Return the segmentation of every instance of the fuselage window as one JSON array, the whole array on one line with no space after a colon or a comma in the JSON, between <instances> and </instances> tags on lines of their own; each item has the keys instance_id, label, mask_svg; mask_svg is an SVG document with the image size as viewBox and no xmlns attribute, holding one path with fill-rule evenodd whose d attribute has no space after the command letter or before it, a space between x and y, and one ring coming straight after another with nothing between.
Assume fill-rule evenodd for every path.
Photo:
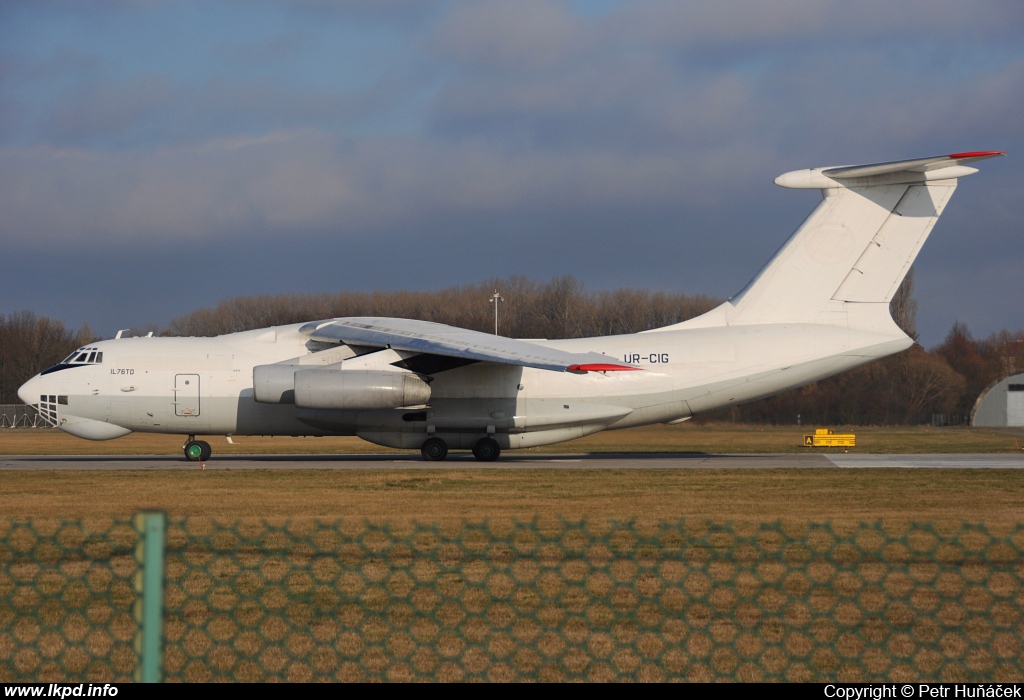
<instances>
[{"instance_id":1,"label":"fuselage window","mask_svg":"<svg viewBox=\"0 0 1024 700\"><path fill-rule=\"evenodd\" d=\"M68 405L68 396L64 395L60 395L56 398L58 399L57 403L61 405Z\"/></svg>"}]
</instances>

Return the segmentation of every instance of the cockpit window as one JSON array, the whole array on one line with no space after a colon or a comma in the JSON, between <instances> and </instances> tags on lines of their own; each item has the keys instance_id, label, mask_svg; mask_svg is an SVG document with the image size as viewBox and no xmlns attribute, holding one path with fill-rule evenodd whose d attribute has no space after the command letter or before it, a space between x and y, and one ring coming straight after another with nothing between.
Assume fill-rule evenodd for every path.
<instances>
[{"instance_id":1,"label":"cockpit window","mask_svg":"<svg viewBox=\"0 0 1024 700\"><path fill-rule=\"evenodd\" d=\"M94 347L84 347L76 350L58 364L42 371L40 374L45 375L55 372L65 370L76 367L99 364L103 363L103 352Z\"/></svg>"},{"instance_id":2,"label":"cockpit window","mask_svg":"<svg viewBox=\"0 0 1024 700\"><path fill-rule=\"evenodd\" d=\"M66 365L91 364L98 364L103 362L103 352L99 351L94 348L85 347L75 351L59 364Z\"/></svg>"}]
</instances>

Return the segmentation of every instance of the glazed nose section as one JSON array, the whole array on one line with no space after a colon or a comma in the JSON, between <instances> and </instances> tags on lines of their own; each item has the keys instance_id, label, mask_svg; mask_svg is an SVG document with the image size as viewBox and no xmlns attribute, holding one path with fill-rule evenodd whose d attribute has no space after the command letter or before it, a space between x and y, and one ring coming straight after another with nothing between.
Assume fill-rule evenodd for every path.
<instances>
[{"instance_id":1,"label":"glazed nose section","mask_svg":"<svg viewBox=\"0 0 1024 700\"><path fill-rule=\"evenodd\" d=\"M18 390L18 395L22 402L30 405L38 403L41 393L40 388L42 381L38 375L21 386Z\"/></svg>"}]
</instances>

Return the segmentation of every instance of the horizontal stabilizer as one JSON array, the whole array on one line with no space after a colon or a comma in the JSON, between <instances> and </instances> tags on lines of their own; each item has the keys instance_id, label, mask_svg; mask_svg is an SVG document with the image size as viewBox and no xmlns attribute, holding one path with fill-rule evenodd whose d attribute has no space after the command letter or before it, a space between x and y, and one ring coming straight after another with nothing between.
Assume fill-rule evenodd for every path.
<instances>
[{"instance_id":1,"label":"horizontal stabilizer","mask_svg":"<svg viewBox=\"0 0 1024 700\"><path fill-rule=\"evenodd\" d=\"M857 166L848 166L824 169L822 173L833 178L842 178L861 177L907 171L921 173L944 168L954 165L961 165L993 157L1004 155L1004 152L994 151L978 151L961 153L910 160L899 161Z\"/></svg>"},{"instance_id":2,"label":"horizontal stabilizer","mask_svg":"<svg viewBox=\"0 0 1024 700\"><path fill-rule=\"evenodd\" d=\"M974 151L932 157L861 165L833 166L787 172L775 179L775 183L783 187L795 189L825 189L842 187L921 182L962 177L978 171L966 164L1006 154L1000 151Z\"/></svg>"}]
</instances>

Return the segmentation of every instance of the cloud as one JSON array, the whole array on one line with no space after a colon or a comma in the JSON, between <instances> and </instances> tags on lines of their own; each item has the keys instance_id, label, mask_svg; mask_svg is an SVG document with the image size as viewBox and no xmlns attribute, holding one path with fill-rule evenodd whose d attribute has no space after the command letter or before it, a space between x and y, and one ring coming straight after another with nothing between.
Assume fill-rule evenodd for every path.
<instances>
[{"instance_id":1,"label":"cloud","mask_svg":"<svg viewBox=\"0 0 1024 700\"><path fill-rule=\"evenodd\" d=\"M445 18L428 44L436 53L459 62L463 67L510 72L545 69L564 61L585 48L589 40L582 19L572 13L565 4L548 0L518 0L514 2L499 0L461 2Z\"/></svg>"},{"instance_id":2,"label":"cloud","mask_svg":"<svg viewBox=\"0 0 1024 700\"><path fill-rule=\"evenodd\" d=\"M263 64L272 64L290 59L300 54L304 44L309 40L309 36L306 32L298 31L292 31L269 37L262 37L254 41L236 42L221 42L213 48L213 55L225 58L230 61L244 66L248 66L254 63Z\"/></svg>"},{"instance_id":3,"label":"cloud","mask_svg":"<svg viewBox=\"0 0 1024 700\"><path fill-rule=\"evenodd\" d=\"M530 250L494 260L488 274L528 273L534 268L642 286L654 278L648 269L623 270L620 257L603 254L626 231L641 244L675 246L675 226L701 228L684 246L696 258L685 278L716 284L724 264L758 265L807 211L814 196L775 192L770 180L784 170L963 150L1024 148L1017 121L1024 105L1024 5L1014 2L784 0L768 5L750 0L713 3L625 0L600 13L580 12L573 3L553 0L420 2L311 1L297 4L217 4L218 24L196 28L198 60L182 68L182 52L163 29L169 11L141 12L116 3L106 6L107 18L141 28L137 38L112 48L93 39L88 21L74 38L75 15L62 15L69 31L43 48L21 45L0 55L0 236L9 250L46 250L68 255L100 245L151 249L185 242L200 251L288 241L275 250L359 247L366 261L405 249L432 250L436 236L445 236L445 270L477 270L481 249L470 246L476 231L530 231L531 241L547 244L543 256ZM1008 221L1020 220L1013 194L1024 182L1024 169L1009 158L990 167L1007 189L973 177L940 225L982 231L961 246L939 236L932 263L959 266L967 277L988 274L982 258L1015 244ZM558 255L568 240L587 240L589 254ZM37 16L39 36L48 36L50 13ZM282 253L270 268L299 266ZM662 279L684 275L673 267Z\"/></svg>"},{"instance_id":4,"label":"cloud","mask_svg":"<svg viewBox=\"0 0 1024 700\"><path fill-rule=\"evenodd\" d=\"M147 124L172 122L180 107L184 91L169 77L164 75L139 75L119 83L90 83L74 90L72 94L58 104L44 129L56 143L74 143L83 140L115 136L122 137Z\"/></svg>"},{"instance_id":5,"label":"cloud","mask_svg":"<svg viewBox=\"0 0 1024 700\"><path fill-rule=\"evenodd\" d=\"M248 79L216 77L204 82L177 81L166 75L140 75L122 80L91 81L67 91L59 91L56 104L45 119L25 129L24 118L12 127L34 135L34 142L67 148L111 149L140 148L145 150L178 144L195 145L212 139L327 126L336 132L377 121L400 106L417 79L417 74L385 73L364 88L352 90L325 90L290 85L279 77Z\"/></svg>"},{"instance_id":6,"label":"cloud","mask_svg":"<svg viewBox=\"0 0 1024 700\"><path fill-rule=\"evenodd\" d=\"M358 238L384 231L419 231L428 222L473 215L482 221L517 211L570 217L580 212L707 209L743 200L784 169L964 149L1009 147L1024 90L1024 58L1008 61L978 78L952 78L944 68L923 71L866 48L833 53L813 49L797 51L762 71L735 71L675 60L671 52L580 41L574 54L561 57L548 69L525 68L504 74L515 58L472 71L451 71L422 112L429 129L375 133L357 127L396 110L415 88L415 73L390 74L363 91L324 93L267 79L255 81L217 79L198 86L150 75L80 88L50 119L51 138L32 148L9 147L0 153L0 207L5 213L0 232L7 240L62 241L71 246L94 240L131 241L185 237L197 240L273 233L311 241L326 234ZM438 37L455 25L468 31L502 16L503 10L481 4L439 30ZM567 13L560 5L544 4L549 12Z\"/></svg>"},{"instance_id":7,"label":"cloud","mask_svg":"<svg viewBox=\"0 0 1024 700\"><path fill-rule=\"evenodd\" d=\"M795 39L815 44L834 43L837 39L845 41L887 38L903 42L925 39L931 41L941 37L961 41L994 36L1016 42L1024 15L1024 6L1005 0L982 0L970 4L952 0L908 0L898 3L881 0L780 0L770 3L753 0L723 0L715 3L681 2L674 0L642 0L623 4L622 9L605 20L620 34L644 41L671 45L681 48L725 46L736 49L786 46Z\"/></svg>"},{"instance_id":8,"label":"cloud","mask_svg":"<svg viewBox=\"0 0 1024 700\"><path fill-rule=\"evenodd\" d=\"M104 62L96 52L80 50L64 45L60 45L42 57L19 51L0 51L0 82L9 86L58 81L85 81L98 78Z\"/></svg>"},{"instance_id":9,"label":"cloud","mask_svg":"<svg viewBox=\"0 0 1024 700\"><path fill-rule=\"evenodd\" d=\"M93 245L98 241L134 241L158 238L214 238L250 227L264 228L268 223L295 227L308 226L325 221L325 208L332 210L344 199L345 185L332 176L330 157L323 140L306 134L270 134L256 139L232 138L191 146L171 147L150 151L110 151L62 150L46 147L0 152L2 198L9 209L0 234L6 240L63 241L72 245Z\"/></svg>"},{"instance_id":10,"label":"cloud","mask_svg":"<svg viewBox=\"0 0 1024 700\"><path fill-rule=\"evenodd\" d=\"M284 3L279 0L263 0L265 4L281 6L286 6L290 12L311 14L315 16L348 21L357 20L371 20L395 24L407 24L421 21L446 4L446 0L290 0Z\"/></svg>"},{"instance_id":11,"label":"cloud","mask_svg":"<svg viewBox=\"0 0 1024 700\"><path fill-rule=\"evenodd\" d=\"M679 154L681 149L728 144L740 133L749 132L760 105L754 105L755 85L746 77L728 73L712 74L699 70L684 72L653 55L599 56L540 74L495 82L488 77L456 76L442 89L431 106L430 125L435 132L451 138L478 135L510 143L525 143L534 147L561 150L617 149Z\"/></svg>"},{"instance_id":12,"label":"cloud","mask_svg":"<svg viewBox=\"0 0 1024 700\"><path fill-rule=\"evenodd\" d=\"M414 230L433 218L474 215L483 221L502 212L592 210L638 207L702 206L715 199L716 188L729 173L714 164L723 156L718 152L695 155L686 161L667 155L608 150L578 155L542 151L511 151L482 139L442 144L417 137L375 137L344 139L319 131L274 132L258 138L219 139L196 146L177 146L152 150L95 151L41 147L0 151L0 208L6 212L0 230L3 239L38 246L59 240L68 245L93 245L97 241L137 241L150 239L247 237L255 232L278 232L299 240L329 233L357 238L387 230Z\"/></svg>"}]
</instances>

